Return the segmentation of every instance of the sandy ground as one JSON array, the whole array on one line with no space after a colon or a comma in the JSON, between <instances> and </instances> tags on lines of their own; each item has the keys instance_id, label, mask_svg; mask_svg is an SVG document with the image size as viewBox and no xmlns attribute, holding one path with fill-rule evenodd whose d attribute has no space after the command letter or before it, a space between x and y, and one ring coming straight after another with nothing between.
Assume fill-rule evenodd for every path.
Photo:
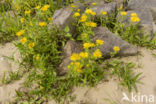
<instances>
[{"instance_id":1,"label":"sandy ground","mask_svg":"<svg viewBox=\"0 0 156 104\"><path fill-rule=\"evenodd\" d=\"M0 48L0 78L1 80L4 74L5 73L7 77L7 73L11 71L17 71L19 68L17 63L15 63L7 58L7 57L11 57L13 56L15 60L19 59L20 56L18 51L16 49L12 43L8 43L4 45L1 45ZM10 85L2 85L0 81L0 104L3 103L1 104L5 103L6 104L15 97L16 94L15 91L16 90L19 88L20 88L20 87L23 82L23 80L19 80L9 84Z\"/></svg>"},{"instance_id":2,"label":"sandy ground","mask_svg":"<svg viewBox=\"0 0 156 104\"><path fill-rule=\"evenodd\" d=\"M156 51L153 51L153 52L144 48L139 49L141 55L137 56L125 57L121 59L127 62L130 61L131 61L142 67L134 69L136 73L143 72L141 80L144 84L138 84L138 94L136 94L134 90L134 92L131 92L138 97L141 97L141 95L147 95L148 99L150 98L150 95L154 96L155 103L149 103L126 101L121 101L123 97L123 93L127 94L128 97L131 98L131 94L130 92L129 94L127 90L119 86L119 82L117 80L113 79L111 79L107 82L102 82L98 84L96 88L80 87L74 88L72 95L76 96L75 100L74 101L69 103L70 104L156 104L156 57L151 54L154 53L156 54ZM2 77L4 72L13 71L19 70L18 69L18 64L16 64L12 62L3 56L11 56L13 55L12 52L15 52L14 57L15 55L15 59L18 59L19 57L19 52L14 50L16 50L16 49L13 44L9 43L5 44L7 45L1 46L0 47L0 78ZM18 80L20 81L15 81L8 85L4 85L0 84L0 104L3 103L7 104L7 102L15 97L15 90L20 88L22 86L23 80ZM48 104L57 104L53 101L49 101ZM138 98L137 101L139 101Z\"/></svg>"}]
</instances>

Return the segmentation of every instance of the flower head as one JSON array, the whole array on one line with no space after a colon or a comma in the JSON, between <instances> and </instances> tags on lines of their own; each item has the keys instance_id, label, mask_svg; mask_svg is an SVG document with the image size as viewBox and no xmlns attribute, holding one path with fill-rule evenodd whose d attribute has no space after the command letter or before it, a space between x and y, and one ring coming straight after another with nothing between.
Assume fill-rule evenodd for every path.
<instances>
[{"instance_id":1,"label":"flower head","mask_svg":"<svg viewBox=\"0 0 156 104\"><path fill-rule=\"evenodd\" d=\"M26 10L25 13L26 14L30 14L32 12L30 10Z\"/></svg>"},{"instance_id":2,"label":"flower head","mask_svg":"<svg viewBox=\"0 0 156 104\"><path fill-rule=\"evenodd\" d=\"M33 24L31 20L29 24L31 26L33 26Z\"/></svg>"},{"instance_id":3,"label":"flower head","mask_svg":"<svg viewBox=\"0 0 156 104\"><path fill-rule=\"evenodd\" d=\"M25 37L24 37L19 41L23 44L25 44L27 42L27 38Z\"/></svg>"},{"instance_id":4,"label":"flower head","mask_svg":"<svg viewBox=\"0 0 156 104\"><path fill-rule=\"evenodd\" d=\"M23 18L21 18L20 21L22 23L26 20Z\"/></svg>"},{"instance_id":5,"label":"flower head","mask_svg":"<svg viewBox=\"0 0 156 104\"><path fill-rule=\"evenodd\" d=\"M40 9L44 12L48 10L49 7L50 9L50 5L45 5Z\"/></svg>"},{"instance_id":6,"label":"flower head","mask_svg":"<svg viewBox=\"0 0 156 104\"><path fill-rule=\"evenodd\" d=\"M134 22L139 22L140 20L140 18L138 17L131 17L131 21Z\"/></svg>"},{"instance_id":7,"label":"flower head","mask_svg":"<svg viewBox=\"0 0 156 104\"><path fill-rule=\"evenodd\" d=\"M106 11L102 11L102 15L107 15L107 12Z\"/></svg>"},{"instance_id":8,"label":"flower head","mask_svg":"<svg viewBox=\"0 0 156 104\"><path fill-rule=\"evenodd\" d=\"M30 49L34 47L36 45L33 43L29 43L28 46Z\"/></svg>"},{"instance_id":9,"label":"flower head","mask_svg":"<svg viewBox=\"0 0 156 104\"><path fill-rule=\"evenodd\" d=\"M80 12L80 9L77 9L78 12Z\"/></svg>"},{"instance_id":10,"label":"flower head","mask_svg":"<svg viewBox=\"0 0 156 104\"><path fill-rule=\"evenodd\" d=\"M121 50L120 49L118 46L114 46L113 49L116 53L117 52Z\"/></svg>"},{"instance_id":11,"label":"flower head","mask_svg":"<svg viewBox=\"0 0 156 104\"><path fill-rule=\"evenodd\" d=\"M84 33L82 33L81 36L83 38L87 38L88 36L88 34Z\"/></svg>"},{"instance_id":12,"label":"flower head","mask_svg":"<svg viewBox=\"0 0 156 104\"><path fill-rule=\"evenodd\" d=\"M25 32L25 30L21 30L15 34L18 36L20 36L24 34Z\"/></svg>"},{"instance_id":13,"label":"flower head","mask_svg":"<svg viewBox=\"0 0 156 104\"><path fill-rule=\"evenodd\" d=\"M85 22L87 20L87 16L83 14L81 17L80 22Z\"/></svg>"},{"instance_id":14,"label":"flower head","mask_svg":"<svg viewBox=\"0 0 156 104\"><path fill-rule=\"evenodd\" d=\"M93 11L90 9L86 9L85 13L87 14L91 14Z\"/></svg>"},{"instance_id":15,"label":"flower head","mask_svg":"<svg viewBox=\"0 0 156 104\"><path fill-rule=\"evenodd\" d=\"M137 13L131 13L131 17L138 17Z\"/></svg>"},{"instance_id":16,"label":"flower head","mask_svg":"<svg viewBox=\"0 0 156 104\"><path fill-rule=\"evenodd\" d=\"M36 56L36 60L39 60L40 58L40 54L37 54Z\"/></svg>"},{"instance_id":17,"label":"flower head","mask_svg":"<svg viewBox=\"0 0 156 104\"><path fill-rule=\"evenodd\" d=\"M48 24L45 22L39 22L39 26L44 27Z\"/></svg>"},{"instance_id":18,"label":"flower head","mask_svg":"<svg viewBox=\"0 0 156 104\"><path fill-rule=\"evenodd\" d=\"M88 48L95 47L95 44L93 43L84 43L83 46L83 48L87 49Z\"/></svg>"},{"instance_id":19,"label":"flower head","mask_svg":"<svg viewBox=\"0 0 156 104\"><path fill-rule=\"evenodd\" d=\"M94 2L91 4L94 6L97 4Z\"/></svg>"},{"instance_id":20,"label":"flower head","mask_svg":"<svg viewBox=\"0 0 156 104\"><path fill-rule=\"evenodd\" d=\"M88 53L86 52L82 52L78 55L82 58L88 58Z\"/></svg>"},{"instance_id":21,"label":"flower head","mask_svg":"<svg viewBox=\"0 0 156 104\"><path fill-rule=\"evenodd\" d=\"M37 10L41 8L41 6L36 6L36 8Z\"/></svg>"},{"instance_id":22,"label":"flower head","mask_svg":"<svg viewBox=\"0 0 156 104\"><path fill-rule=\"evenodd\" d=\"M77 7L76 6L72 4L71 7L73 8Z\"/></svg>"},{"instance_id":23,"label":"flower head","mask_svg":"<svg viewBox=\"0 0 156 104\"><path fill-rule=\"evenodd\" d=\"M49 21L53 21L53 18L48 18Z\"/></svg>"},{"instance_id":24,"label":"flower head","mask_svg":"<svg viewBox=\"0 0 156 104\"><path fill-rule=\"evenodd\" d=\"M103 45L104 43L104 41L102 40L96 40L96 44L99 45Z\"/></svg>"},{"instance_id":25,"label":"flower head","mask_svg":"<svg viewBox=\"0 0 156 104\"><path fill-rule=\"evenodd\" d=\"M97 27L97 24L94 22L86 22L86 25L92 27Z\"/></svg>"},{"instance_id":26,"label":"flower head","mask_svg":"<svg viewBox=\"0 0 156 104\"><path fill-rule=\"evenodd\" d=\"M80 15L79 11L78 13L77 11L75 14L74 12L74 17L79 17Z\"/></svg>"},{"instance_id":27,"label":"flower head","mask_svg":"<svg viewBox=\"0 0 156 104\"><path fill-rule=\"evenodd\" d=\"M79 54L75 53L74 52L70 58L72 61L80 60L80 58Z\"/></svg>"},{"instance_id":28,"label":"flower head","mask_svg":"<svg viewBox=\"0 0 156 104\"><path fill-rule=\"evenodd\" d=\"M102 56L102 54L100 50L98 49L93 53L93 57L96 58L101 58Z\"/></svg>"},{"instance_id":29,"label":"flower head","mask_svg":"<svg viewBox=\"0 0 156 104\"><path fill-rule=\"evenodd\" d=\"M91 15L94 16L96 15L96 12L91 12Z\"/></svg>"},{"instance_id":30,"label":"flower head","mask_svg":"<svg viewBox=\"0 0 156 104\"><path fill-rule=\"evenodd\" d=\"M121 12L122 17L123 16L127 15L127 12Z\"/></svg>"}]
</instances>

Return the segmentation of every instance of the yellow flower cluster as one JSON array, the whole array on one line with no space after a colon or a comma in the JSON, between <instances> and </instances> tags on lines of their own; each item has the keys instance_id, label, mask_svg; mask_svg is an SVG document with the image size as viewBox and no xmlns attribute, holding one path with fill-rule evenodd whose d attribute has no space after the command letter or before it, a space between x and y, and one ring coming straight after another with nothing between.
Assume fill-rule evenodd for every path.
<instances>
[{"instance_id":1,"label":"yellow flower cluster","mask_svg":"<svg viewBox=\"0 0 156 104\"><path fill-rule=\"evenodd\" d=\"M93 53L93 57L96 58L101 58L102 56L102 54L100 50L98 49Z\"/></svg>"},{"instance_id":2,"label":"yellow flower cluster","mask_svg":"<svg viewBox=\"0 0 156 104\"><path fill-rule=\"evenodd\" d=\"M83 49L84 47L85 49L95 47L95 44L93 43L84 43L83 45Z\"/></svg>"},{"instance_id":3,"label":"yellow flower cluster","mask_svg":"<svg viewBox=\"0 0 156 104\"><path fill-rule=\"evenodd\" d=\"M45 5L40 9L44 12L48 10L49 7L50 9L50 5Z\"/></svg>"},{"instance_id":4,"label":"yellow flower cluster","mask_svg":"<svg viewBox=\"0 0 156 104\"><path fill-rule=\"evenodd\" d=\"M103 45L104 43L104 41L102 40L96 40L96 44L99 45Z\"/></svg>"},{"instance_id":5,"label":"yellow flower cluster","mask_svg":"<svg viewBox=\"0 0 156 104\"><path fill-rule=\"evenodd\" d=\"M47 23L45 22L39 22L39 26L43 27L47 26Z\"/></svg>"},{"instance_id":6,"label":"yellow flower cluster","mask_svg":"<svg viewBox=\"0 0 156 104\"><path fill-rule=\"evenodd\" d=\"M120 49L118 46L114 46L113 49L116 53L117 52L121 50Z\"/></svg>"},{"instance_id":7,"label":"yellow flower cluster","mask_svg":"<svg viewBox=\"0 0 156 104\"><path fill-rule=\"evenodd\" d=\"M27 38L25 37L24 37L19 41L23 44L25 44L27 42Z\"/></svg>"},{"instance_id":8,"label":"yellow flower cluster","mask_svg":"<svg viewBox=\"0 0 156 104\"><path fill-rule=\"evenodd\" d=\"M81 17L80 22L85 22L87 19L87 17L84 13Z\"/></svg>"},{"instance_id":9,"label":"yellow flower cluster","mask_svg":"<svg viewBox=\"0 0 156 104\"><path fill-rule=\"evenodd\" d=\"M86 9L85 12L86 14L90 14L94 16L95 14L96 16L96 12L94 12L90 9Z\"/></svg>"},{"instance_id":10,"label":"yellow flower cluster","mask_svg":"<svg viewBox=\"0 0 156 104\"><path fill-rule=\"evenodd\" d=\"M25 32L25 30L21 30L15 34L18 36L20 36L24 34Z\"/></svg>"},{"instance_id":11,"label":"yellow flower cluster","mask_svg":"<svg viewBox=\"0 0 156 104\"><path fill-rule=\"evenodd\" d=\"M93 27L97 27L97 24L94 22L86 22L86 26Z\"/></svg>"},{"instance_id":12,"label":"yellow flower cluster","mask_svg":"<svg viewBox=\"0 0 156 104\"><path fill-rule=\"evenodd\" d=\"M122 17L123 16L127 15L127 12L123 11L124 12L121 12Z\"/></svg>"},{"instance_id":13,"label":"yellow flower cluster","mask_svg":"<svg viewBox=\"0 0 156 104\"><path fill-rule=\"evenodd\" d=\"M140 19L136 13L131 13L131 21L134 22L139 22L140 20Z\"/></svg>"},{"instance_id":14,"label":"yellow flower cluster","mask_svg":"<svg viewBox=\"0 0 156 104\"><path fill-rule=\"evenodd\" d=\"M79 62L71 62L71 63L68 67L68 68L72 68L71 67L76 71L79 73L83 72L82 71L82 67L83 65Z\"/></svg>"}]
</instances>

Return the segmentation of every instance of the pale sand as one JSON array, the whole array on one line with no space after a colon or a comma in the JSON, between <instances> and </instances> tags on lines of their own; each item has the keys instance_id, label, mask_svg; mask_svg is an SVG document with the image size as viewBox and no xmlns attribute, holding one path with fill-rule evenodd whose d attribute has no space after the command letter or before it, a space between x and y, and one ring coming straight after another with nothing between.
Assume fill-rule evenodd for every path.
<instances>
[{"instance_id":1,"label":"pale sand","mask_svg":"<svg viewBox=\"0 0 156 104\"><path fill-rule=\"evenodd\" d=\"M102 82L98 84L96 88L81 87L75 88L72 94L76 96L76 99L68 104L83 104L83 102L88 102L88 104L145 104L143 103L122 102L121 100L123 96L122 93L123 92L130 96L128 93L127 89L125 89L119 86L119 82L117 80L111 79L107 82ZM140 48L142 49L139 49L142 55L143 56L132 56L123 58L121 59L127 62L130 61L131 61L137 64L135 65L141 65L142 67L134 69L134 70L136 73L143 72L141 82L145 83L143 84L145 85L138 84L138 90L140 93L141 94L150 95L154 95L155 97L155 103L148 103L151 104L156 104L156 61L156 57L152 55L152 53L151 51L144 48ZM1 46L0 49L0 76L2 76L3 70L9 71L12 70L14 71L18 69L18 65L10 63L11 62L7 59L6 58L2 59L1 60L2 56L9 56L17 49L10 43L9 43L4 46ZM20 81L16 81L8 85L0 85L0 102L6 102L13 99L15 95L15 89L19 89L22 86L23 80L18 80ZM19 57L19 52L15 53L15 58L18 59ZM49 103L47 104L57 104L53 101L49 101ZM105 99L112 101L116 102L114 103L110 103ZM153 51L153 53L156 53L156 51Z\"/></svg>"}]
</instances>

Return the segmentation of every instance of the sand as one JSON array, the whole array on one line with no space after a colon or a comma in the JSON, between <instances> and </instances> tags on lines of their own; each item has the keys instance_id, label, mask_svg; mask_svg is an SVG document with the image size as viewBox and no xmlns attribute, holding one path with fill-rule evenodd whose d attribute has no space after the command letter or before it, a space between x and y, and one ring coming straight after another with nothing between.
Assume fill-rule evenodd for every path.
<instances>
[{"instance_id":1,"label":"sand","mask_svg":"<svg viewBox=\"0 0 156 104\"><path fill-rule=\"evenodd\" d=\"M138 65L140 66L142 66L133 70L137 73L141 72L143 73L141 77L140 81L144 83L145 84L139 84L137 85L139 94L140 94L140 96L144 94L148 96L148 97L151 95L155 96L155 103L149 103L137 102L139 103L128 101L121 101L121 100L123 97L123 92L129 96L130 97L131 95L127 90L119 86L119 82L113 78L111 79L107 82L103 82L99 83L96 87L92 88L86 87L78 87L74 88L72 95L76 96L75 100L67 104L84 104L85 102L89 102L85 104L156 104L156 57L151 54L154 53L156 54L156 49L155 51L151 51L147 49L143 48L140 48L139 50L141 54L142 55L137 56L133 56L121 58L126 62L131 61L135 63L137 67ZM18 51L15 51L16 49L12 43L7 43L6 45L2 46L0 46L0 76L3 76L3 73L9 71L14 71L18 70L18 64L16 64L12 62L3 56L11 56L13 51L14 53L15 52L15 59L18 59L19 57L20 56ZM22 85L23 83L23 79L17 81L15 81L7 85L4 85L0 84L0 101L2 104L12 100L15 96L15 89L19 89ZM53 101L49 101L48 104L57 104ZM134 90L131 92L137 95Z\"/></svg>"}]
</instances>

